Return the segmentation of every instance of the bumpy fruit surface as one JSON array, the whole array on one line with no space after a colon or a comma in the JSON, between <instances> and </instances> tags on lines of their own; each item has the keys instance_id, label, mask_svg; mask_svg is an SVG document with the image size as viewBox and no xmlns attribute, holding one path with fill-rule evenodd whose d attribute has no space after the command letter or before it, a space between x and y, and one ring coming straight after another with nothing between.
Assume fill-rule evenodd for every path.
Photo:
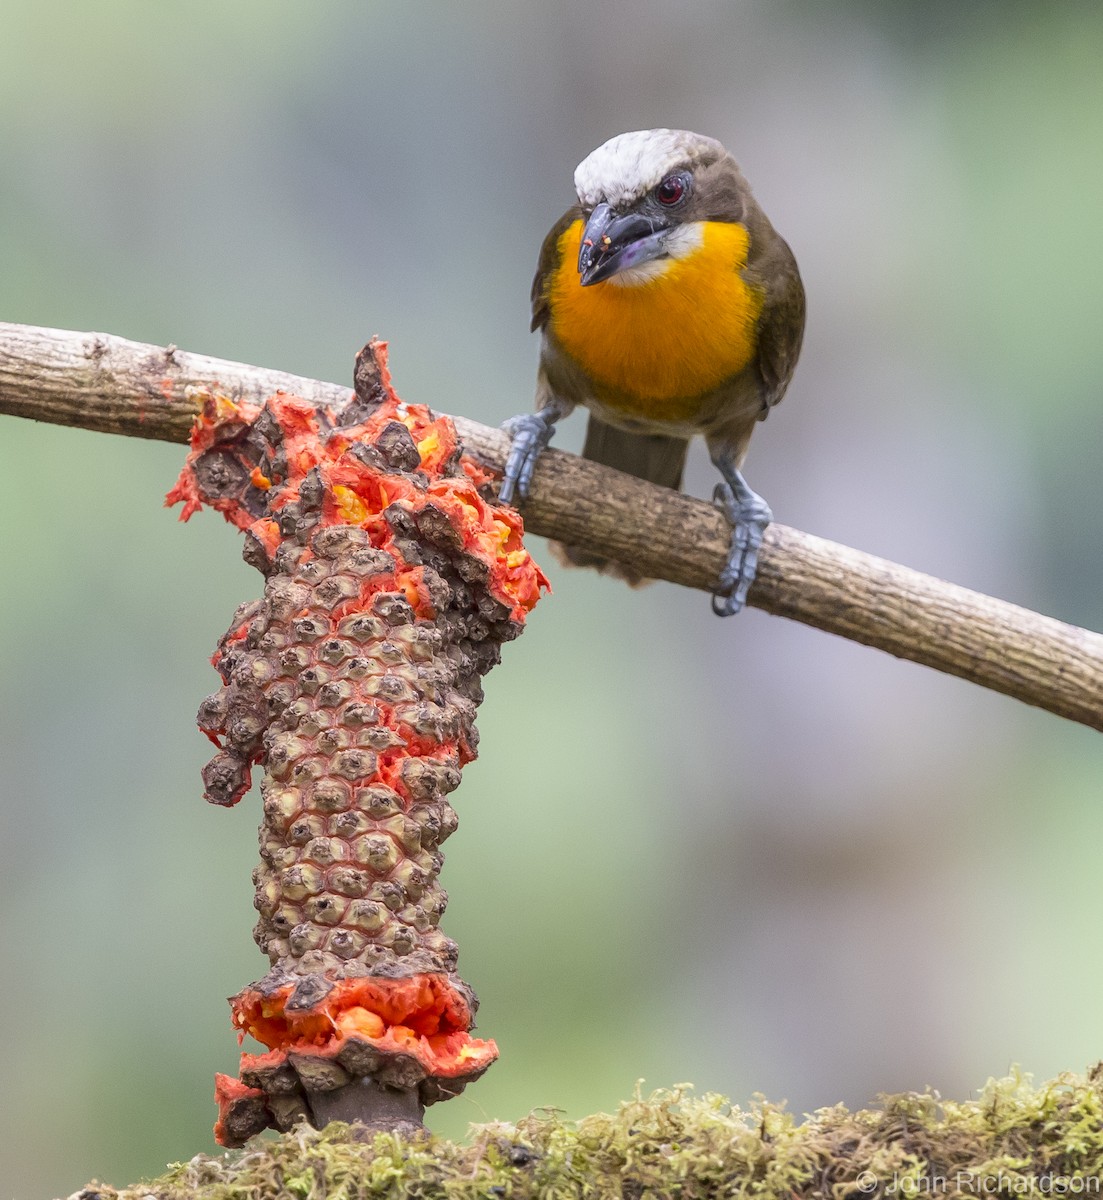
<instances>
[{"instance_id":1,"label":"bumpy fruit surface","mask_svg":"<svg viewBox=\"0 0 1103 1200\"><path fill-rule=\"evenodd\" d=\"M449 798L478 742L474 723L483 674L498 662L501 643L516 637L547 581L523 548L518 514L485 498L490 476L459 452L454 426L420 406L400 404L390 386L383 345L374 342L360 355L357 392L344 407L320 408L281 392L259 407L206 394L186 467L167 501L184 503L184 520L205 503L246 531L245 558L267 576L263 598L240 607L212 660L224 683L199 709L199 726L220 749L203 772L208 800L232 806L249 790L252 767L262 766L261 864L255 872L256 940L273 964L266 977L231 999L235 1025L269 1050L242 1056L240 1080L218 1077L219 1141L236 1146L269 1124L284 1129L302 1116L323 1123L326 1095L357 1084L412 1095L418 1107L456 1094L497 1057L495 1043L470 1036L477 999L456 974L457 947L438 926L447 898L439 883L441 844L457 826Z\"/></svg>"}]
</instances>

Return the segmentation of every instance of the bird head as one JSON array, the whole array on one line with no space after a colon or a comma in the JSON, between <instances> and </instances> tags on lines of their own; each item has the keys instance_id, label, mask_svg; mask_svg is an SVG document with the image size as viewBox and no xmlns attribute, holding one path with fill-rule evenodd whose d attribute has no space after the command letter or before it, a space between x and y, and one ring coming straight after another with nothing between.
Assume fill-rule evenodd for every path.
<instances>
[{"instance_id":1,"label":"bird head","mask_svg":"<svg viewBox=\"0 0 1103 1200\"><path fill-rule=\"evenodd\" d=\"M578 260L580 284L588 286L609 280L626 284L642 283L663 273L671 260L689 254L700 244L703 221L742 221L750 195L735 161L717 140L687 131L658 129L620 134L597 148L578 165L573 181L586 219Z\"/></svg>"}]
</instances>

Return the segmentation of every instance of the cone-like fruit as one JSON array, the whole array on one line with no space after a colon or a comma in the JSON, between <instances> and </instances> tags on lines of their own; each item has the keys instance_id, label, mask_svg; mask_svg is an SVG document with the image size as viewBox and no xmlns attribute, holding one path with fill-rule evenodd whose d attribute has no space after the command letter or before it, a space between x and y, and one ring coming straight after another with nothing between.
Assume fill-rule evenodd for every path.
<instances>
[{"instance_id":1,"label":"cone-like fruit","mask_svg":"<svg viewBox=\"0 0 1103 1200\"><path fill-rule=\"evenodd\" d=\"M287 1128L302 1116L319 1125L337 1117L388 1126L419 1121L424 1105L456 1094L497 1056L495 1044L471 1037L476 997L455 973L457 948L438 926L447 898L439 883L441 844L457 826L448 798L478 742L474 722L482 675L499 660L500 644L515 637L547 582L521 543L521 518L487 498L491 477L459 451L452 422L394 397L382 343L371 343L358 359L357 391L343 408L323 408L280 392L260 407L205 394L186 467L167 502L184 502L184 520L206 503L246 532L245 558L267 576L263 598L240 607L213 660L224 685L201 705L198 724L220 749L203 772L209 801L234 805L249 789L252 766L264 767L260 865L255 872L256 940L272 961L270 973L231 1000L235 1025L269 1050L242 1056L240 1080L218 1076L218 1141L236 1146L265 1127Z\"/></svg>"}]
</instances>

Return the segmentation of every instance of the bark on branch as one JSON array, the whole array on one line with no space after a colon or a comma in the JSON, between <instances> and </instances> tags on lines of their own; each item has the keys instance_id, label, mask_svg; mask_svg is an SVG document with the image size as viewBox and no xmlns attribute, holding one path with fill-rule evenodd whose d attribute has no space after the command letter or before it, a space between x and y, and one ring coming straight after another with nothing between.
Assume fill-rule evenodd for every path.
<instances>
[{"instance_id":1,"label":"bark on branch","mask_svg":"<svg viewBox=\"0 0 1103 1200\"><path fill-rule=\"evenodd\" d=\"M776 523L767 532L750 604L977 683L1103 731L1103 636ZM125 435L186 443L196 408L188 389L215 387L232 397L260 400L280 388L322 405L347 395L350 389L277 371L134 342L111 336L0 323L0 413ZM704 590L713 588L728 551L728 522L708 503L663 489L559 451L549 450L542 458L524 514L528 530L573 543L630 565L645 575ZM491 466L501 468L508 442L504 433L461 417L453 417L466 448Z\"/></svg>"}]
</instances>

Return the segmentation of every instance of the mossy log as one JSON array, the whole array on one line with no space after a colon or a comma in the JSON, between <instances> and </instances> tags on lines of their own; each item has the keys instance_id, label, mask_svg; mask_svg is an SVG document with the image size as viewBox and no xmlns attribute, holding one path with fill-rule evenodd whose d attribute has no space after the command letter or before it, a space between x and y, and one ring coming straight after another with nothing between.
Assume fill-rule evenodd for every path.
<instances>
[{"instance_id":1,"label":"mossy log","mask_svg":"<svg viewBox=\"0 0 1103 1200\"><path fill-rule=\"evenodd\" d=\"M598 1114L570 1123L553 1112L539 1112L515 1124L474 1125L466 1142L382 1134L367 1142L357 1139L348 1125L332 1124L320 1133L302 1125L272 1140L255 1139L245 1149L214 1158L201 1155L172 1167L163 1177L120 1190L93 1183L70 1200L368 1200L376 1197L463 1200L479 1197L539 1198L693 1198L751 1196L771 1200L881 1197L1099 1196L1103 1174L1103 1063L1083 1076L1067 1074L1037 1088L1022 1074L988 1082L974 1101L947 1101L932 1091L885 1096L877 1108L852 1112L840 1105L820 1110L800 1121L780 1106L758 1099L745 1110L714 1094L697 1097L685 1086L624 1102L614 1115Z\"/></svg>"}]
</instances>

